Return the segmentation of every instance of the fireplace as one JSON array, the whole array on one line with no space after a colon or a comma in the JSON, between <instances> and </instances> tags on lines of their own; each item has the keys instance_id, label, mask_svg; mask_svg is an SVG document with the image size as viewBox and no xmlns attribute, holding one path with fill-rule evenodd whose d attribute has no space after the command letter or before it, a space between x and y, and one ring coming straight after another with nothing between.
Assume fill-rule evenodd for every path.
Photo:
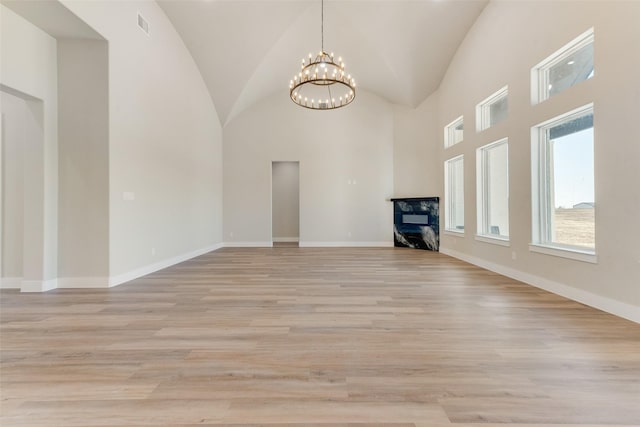
<instances>
[{"instance_id":1,"label":"fireplace","mask_svg":"<svg viewBox=\"0 0 640 427\"><path fill-rule=\"evenodd\" d=\"M407 247L419 249L439 251L439 197L414 197L412 198L395 198L391 199L394 205L394 246L399 247Z\"/></svg>"}]
</instances>

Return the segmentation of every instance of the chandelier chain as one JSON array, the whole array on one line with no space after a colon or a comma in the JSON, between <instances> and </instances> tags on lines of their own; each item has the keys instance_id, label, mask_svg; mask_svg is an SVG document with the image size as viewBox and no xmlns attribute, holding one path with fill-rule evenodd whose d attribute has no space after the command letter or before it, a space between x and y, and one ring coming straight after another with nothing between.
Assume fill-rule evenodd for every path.
<instances>
[{"instance_id":1,"label":"chandelier chain","mask_svg":"<svg viewBox=\"0 0 640 427\"><path fill-rule=\"evenodd\" d=\"M323 53L324 51L324 0L321 0L321 49Z\"/></svg>"}]
</instances>

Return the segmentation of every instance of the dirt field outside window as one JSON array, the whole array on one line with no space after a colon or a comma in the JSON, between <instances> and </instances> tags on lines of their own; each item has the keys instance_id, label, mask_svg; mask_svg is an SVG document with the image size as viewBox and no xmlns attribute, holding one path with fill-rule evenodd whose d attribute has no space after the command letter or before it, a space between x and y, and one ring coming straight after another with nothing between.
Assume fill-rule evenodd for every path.
<instances>
[{"instance_id":1,"label":"dirt field outside window","mask_svg":"<svg viewBox=\"0 0 640 427\"><path fill-rule=\"evenodd\" d=\"M572 209L559 208L555 210L554 220L555 237L554 242L557 243L582 246L591 248L595 248L595 209L591 208L586 208L580 209L576 208Z\"/></svg>"}]
</instances>

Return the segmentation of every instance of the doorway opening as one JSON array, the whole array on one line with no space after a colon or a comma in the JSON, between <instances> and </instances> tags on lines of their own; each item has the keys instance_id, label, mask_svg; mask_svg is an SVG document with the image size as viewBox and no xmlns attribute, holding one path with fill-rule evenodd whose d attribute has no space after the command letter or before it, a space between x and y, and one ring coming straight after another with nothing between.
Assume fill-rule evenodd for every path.
<instances>
[{"instance_id":1,"label":"doorway opening","mask_svg":"<svg viewBox=\"0 0 640 427\"><path fill-rule=\"evenodd\" d=\"M44 236L38 233L38 226L44 219L42 177L44 173L42 159L44 154L43 125L43 105L42 101L0 84L0 288L23 288L26 280L41 275L43 264L39 249L44 246Z\"/></svg>"},{"instance_id":2,"label":"doorway opening","mask_svg":"<svg viewBox=\"0 0 640 427\"><path fill-rule=\"evenodd\" d=\"M299 243L299 161L272 161L272 242L274 246L292 246L297 247Z\"/></svg>"}]
</instances>

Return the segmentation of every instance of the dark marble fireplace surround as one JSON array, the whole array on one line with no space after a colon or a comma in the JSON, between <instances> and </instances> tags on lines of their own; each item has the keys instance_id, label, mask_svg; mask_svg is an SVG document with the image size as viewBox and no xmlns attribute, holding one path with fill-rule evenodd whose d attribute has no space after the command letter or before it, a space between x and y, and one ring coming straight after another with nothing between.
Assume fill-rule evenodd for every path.
<instances>
[{"instance_id":1,"label":"dark marble fireplace surround","mask_svg":"<svg viewBox=\"0 0 640 427\"><path fill-rule=\"evenodd\" d=\"M439 197L412 197L410 198L395 198L389 199L393 202L394 212L394 246L439 251Z\"/></svg>"}]
</instances>

